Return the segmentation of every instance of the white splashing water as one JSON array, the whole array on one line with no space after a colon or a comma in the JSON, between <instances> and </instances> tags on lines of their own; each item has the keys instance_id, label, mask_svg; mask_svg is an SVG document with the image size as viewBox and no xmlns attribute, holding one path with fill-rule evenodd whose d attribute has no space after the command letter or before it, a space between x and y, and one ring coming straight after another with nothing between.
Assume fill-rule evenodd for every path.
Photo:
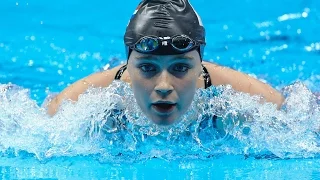
<instances>
[{"instance_id":1,"label":"white splashing water","mask_svg":"<svg viewBox=\"0 0 320 180\"><path fill-rule=\"evenodd\" d=\"M281 158L290 158L313 157L318 156L320 149L319 143L320 113L320 107L317 103L317 97L305 86L301 83L296 83L285 88L283 93L287 99L281 110L277 110L276 105L269 103L262 103L263 99L258 96L253 96L235 91L229 86L212 87L205 90L198 90L189 111L174 125L166 127L155 125L145 117L135 102L132 90L126 83L115 82L106 88L91 88L84 94L80 96L78 102L64 101L57 114L51 117L46 114L45 108L39 106L30 98L28 90L9 84L0 85L0 149L3 155L13 155L18 156L24 153L34 154L40 160L46 160L53 157L67 157L92 155L103 161L131 161L149 159L155 157L167 159L187 158L191 159L205 158L222 154L238 154L258 156L272 155ZM215 124L211 119L214 115L220 117ZM224 131L213 127L224 125Z\"/></svg>"}]
</instances>

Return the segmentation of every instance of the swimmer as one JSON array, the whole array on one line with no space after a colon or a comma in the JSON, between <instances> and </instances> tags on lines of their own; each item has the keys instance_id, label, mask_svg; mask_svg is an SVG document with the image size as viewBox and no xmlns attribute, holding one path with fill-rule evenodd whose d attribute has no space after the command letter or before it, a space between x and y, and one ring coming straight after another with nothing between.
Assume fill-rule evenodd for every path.
<instances>
[{"instance_id":1,"label":"swimmer","mask_svg":"<svg viewBox=\"0 0 320 180\"><path fill-rule=\"evenodd\" d=\"M203 60L204 49L206 44L205 37L205 29L198 14L191 5L188 0L144 0L139 5L131 19L128 25L124 36L124 40L127 56L127 63L106 71L95 73L76 82L68 87L48 103L48 114L53 115L59 110L59 106L63 100L68 100L77 101L80 94L84 93L89 87L108 87L115 79L129 83L133 91L137 104L145 115L154 123L160 125L168 125L172 124L187 111L191 104L197 89L221 85L231 85L235 90L253 95L261 95L267 102L271 102L275 104L280 108L284 100L283 96L270 86L258 80L247 75L229 68L220 66Z\"/></svg>"}]
</instances>

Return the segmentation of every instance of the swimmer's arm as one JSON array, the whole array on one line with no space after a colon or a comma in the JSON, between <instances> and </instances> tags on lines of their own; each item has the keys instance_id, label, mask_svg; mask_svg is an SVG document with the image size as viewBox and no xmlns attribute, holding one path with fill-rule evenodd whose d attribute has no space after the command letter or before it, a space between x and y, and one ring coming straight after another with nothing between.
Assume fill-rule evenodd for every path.
<instances>
[{"instance_id":1,"label":"swimmer's arm","mask_svg":"<svg viewBox=\"0 0 320 180\"><path fill-rule=\"evenodd\" d=\"M212 84L216 86L221 85L229 84L232 85L233 89L253 95L260 95L265 98L265 99L268 102L276 103L279 109L283 103L284 99L284 97L276 90L269 85L262 82L248 75L232 69L225 67L220 66L215 64L204 62L203 64L207 69L211 77Z\"/></svg>"},{"instance_id":2,"label":"swimmer's arm","mask_svg":"<svg viewBox=\"0 0 320 180\"><path fill-rule=\"evenodd\" d=\"M48 103L47 106L47 111L49 115L54 115L57 111L60 105L63 100L68 100L77 101L80 94L84 93L89 87L106 87L112 83L117 72L121 66L119 66L109 70L93 74L86 77L74 83L65 89Z\"/></svg>"}]
</instances>

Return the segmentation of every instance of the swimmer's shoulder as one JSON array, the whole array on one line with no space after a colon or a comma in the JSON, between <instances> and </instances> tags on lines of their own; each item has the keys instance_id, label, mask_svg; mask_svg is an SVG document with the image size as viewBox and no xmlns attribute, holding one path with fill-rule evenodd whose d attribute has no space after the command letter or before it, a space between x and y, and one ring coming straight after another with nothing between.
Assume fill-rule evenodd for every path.
<instances>
[{"instance_id":1,"label":"swimmer's shoulder","mask_svg":"<svg viewBox=\"0 0 320 180\"><path fill-rule=\"evenodd\" d=\"M202 64L207 70L209 74L211 81L212 85L216 86L221 85L226 83L225 78L227 71L224 71L229 68L227 68L211 62L203 61Z\"/></svg>"},{"instance_id":2,"label":"swimmer's shoulder","mask_svg":"<svg viewBox=\"0 0 320 180\"><path fill-rule=\"evenodd\" d=\"M253 78L251 78L247 75L245 74L225 66L223 66L210 62L203 61L202 63L203 65L207 70L211 78L211 81L212 85L216 86L230 84L228 85L232 85L232 87L238 90L244 92L246 92L249 91L242 88L237 88L239 85L240 83L240 85L249 84L246 82Z\"/></svg>"},{"instance_id":3,"label":"swimmer's shoulder","mask_svg":"<svg viewBox=\"0 0 320 180\"><path fill-rule=\"evenodd\" d=\"M121 65L115 67L111 69L105 70L91 75L83 79L84 81L89 82L93 82L95 83L91 83L95 86L105 87L110 85L115 79L116 76L118 72L124 65L125 64L121 64ZM122 75L120 80L124 81L125 82L129 82L129 75L127 71L128 70L125 70Z\"/></svg>"},{"instance_id":4,"label":"swimmer's shoulder","mask_svg":"<svg viewBox=\"0 0 320 180\"><path fill-rule=\"evenodd\" d=\"M63 100L68 99L73 101L77 101L80 94L81 94L86 91L89 87L106 87L110 85L114 80L116 75L119 70L123 65L120 65L116 67L109 70L107 70L100 72L95 73L81 79L72 84L66 88L54 98L47 104L48 114L50 115L54 115L57 111L60 105ZM124 79L124 81L129 78L128 77L128 72L124 72L122 77L121 80Z\"/></svg>"}]
</instances>

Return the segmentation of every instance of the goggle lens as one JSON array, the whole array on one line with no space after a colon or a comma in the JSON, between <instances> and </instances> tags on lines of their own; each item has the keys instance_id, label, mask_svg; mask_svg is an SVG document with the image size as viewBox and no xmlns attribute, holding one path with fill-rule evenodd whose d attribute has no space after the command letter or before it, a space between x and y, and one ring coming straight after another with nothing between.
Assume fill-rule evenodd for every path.
<instances>
[{"instance_id":1,"label":"goggle lens","mask_svg":"<svg viewBox=\"0 0 320 180\"><path fill-rule=\"evenodd\" d=\"M172 39L172 46L176 49L180 51L187 51L189 50L195 46L195 43L190 38L183 36L177 36Z\"/></svg>"},{"instance_id":2,"label":"goggle lens","mask_svg":"<svg viewBox=\"0 0 320 180\"><path fill-rule=\"evenodd\" d=\"M151 52L157 49L159 45L158 40L154 38L150 37L146 37L142 39L141 38L140 42L135 45L136 49L141 52Z\"/></svg>"}]
</instances>

